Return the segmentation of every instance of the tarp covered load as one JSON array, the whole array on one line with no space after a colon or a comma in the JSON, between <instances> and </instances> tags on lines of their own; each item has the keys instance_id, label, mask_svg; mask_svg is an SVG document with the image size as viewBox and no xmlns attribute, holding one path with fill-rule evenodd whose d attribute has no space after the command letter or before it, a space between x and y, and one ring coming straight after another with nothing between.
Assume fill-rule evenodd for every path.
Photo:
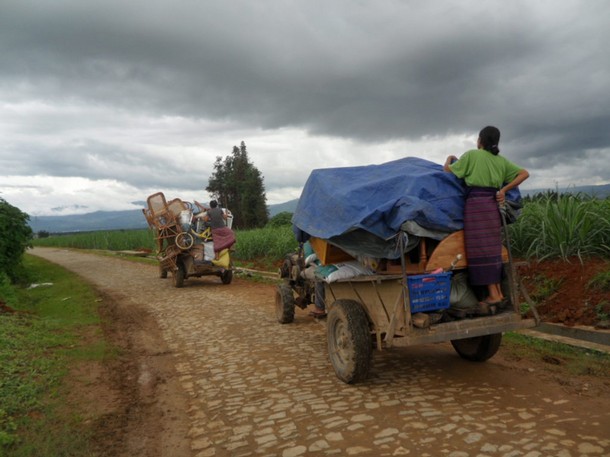
<instances>
[{"instance_id":1,"label":"tarp covered load","mask_svg":"<svg viewBox=\"0 0 610 457\"><path fill-rule=\"evenodd\" d=\"M353 235L371 234L382 241L394 238L406 222L412 222L416 227L442 234L439 238L463 228L463 215L466 185L452 173L445 172L441 165L420 158L408 157L377 165L320 169L313 170L304 187L293 217L293 224L301 231L311 236L338 242L333 244L341 245L340 241L350 237L349 232ZM519 192L508 196L514 200Z\"/></svg>"},{"instance_id":2,"label":"tarp covered load","mask_svg":"<svg viewBox=\"0 0 610 457\"><path fill-rule=\"evenodd\" d=\"M426 228L450 232L462 229L465 186L453 174L443 171L442 166L420 158L409 157L377 165L321 169L313 170L304 187L293 217L293 223L300 229L312 236L327 239L356 228L361 228L384 239L394 236L405 221L411 220Z\"/></svg>"}]
</instances>

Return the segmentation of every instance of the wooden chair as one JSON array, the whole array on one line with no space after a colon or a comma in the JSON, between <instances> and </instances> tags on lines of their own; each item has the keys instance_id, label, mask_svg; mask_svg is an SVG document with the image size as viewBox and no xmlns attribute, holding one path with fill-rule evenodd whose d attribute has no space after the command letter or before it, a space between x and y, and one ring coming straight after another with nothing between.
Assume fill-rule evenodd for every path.
<instances>
[{"instance_id":1,"label":"wooden chair","mask_svg":"<svg viewBox=\"0 0 610 457\"><path fill-rule=\"evenodd\" d=\"M159 251L163 251L164 240L173 239L180 231L178 220L179 212L177 216L169 206L162 191L149 196L147 199L147 209L143 212L149 224L155 231L155 235L158 243ZM173 206L178 206L175 202Z\"/></svg>"},{"instance_id":2,"label":"wooden chair","mask_svg":"<svg viewBox=\"0 0 610 457\"><path fill-rule=\"evenodd\" d=\"M179 219L181 212L189 209L188 205L180 199L176 198L172 200L167 204L169 210L174 215L176 219Z\"/></svg>"}]
</instances>

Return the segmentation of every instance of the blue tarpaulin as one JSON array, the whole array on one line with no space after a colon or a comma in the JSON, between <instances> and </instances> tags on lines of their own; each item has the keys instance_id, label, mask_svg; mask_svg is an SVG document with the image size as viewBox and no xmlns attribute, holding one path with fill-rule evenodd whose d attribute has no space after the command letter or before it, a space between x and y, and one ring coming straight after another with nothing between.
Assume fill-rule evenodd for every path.
<instances>
[{"instance_id":1,"label":"blue tarpaulin","mask_svg":"<svg viewBox=\"0 0 610 457\"><path fill-rule=\"evenodd\" d=\"M409 157L377 165L321 169L313 170L304 187L293 217L293 224L304 233L323 239L329 239L356 229L361 229L383 239L388 239L396 235L405 221L412 221L426 229L450 233L463 228L463 212L466 187L463 182L452 174L444 171L441 165L420 158Z\"/></svg>"}]
</instances>

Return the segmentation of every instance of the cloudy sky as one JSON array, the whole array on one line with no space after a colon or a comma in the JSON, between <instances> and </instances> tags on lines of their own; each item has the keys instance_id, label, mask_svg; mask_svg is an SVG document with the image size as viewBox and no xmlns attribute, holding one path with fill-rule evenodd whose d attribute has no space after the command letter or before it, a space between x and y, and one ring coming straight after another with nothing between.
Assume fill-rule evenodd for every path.
<instances>
[{"instance_id":1,"label":"cloudy sky","mask_svg":"<svg viewBox=\"0 0 610 457\"><path fill-rule=\"evenodd\" d=\"M264 175L268 204L281 203L298 197L311 169L381 163L408 155L443 163L447 154L459 155L474 146L479 129L494 124L502 130L501 153L531 172L523 190L610 183L610 1L525 0L505 1L292 0L272 1L240 0L0 0L0 197L33 216L136 208L150 194L161 190L169 197L207 201L206 187L216 156L225 157L244 140L251 161Z\"/></svg>"}]
</instances>

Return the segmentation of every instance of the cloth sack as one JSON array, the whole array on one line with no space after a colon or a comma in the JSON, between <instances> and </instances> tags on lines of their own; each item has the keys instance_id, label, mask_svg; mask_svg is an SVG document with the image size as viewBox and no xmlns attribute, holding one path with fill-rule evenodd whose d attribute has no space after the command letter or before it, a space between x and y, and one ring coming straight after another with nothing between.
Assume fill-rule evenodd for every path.
<instances>
[{"instance_id":1,"label":"cloth sack","mask_svg":"<svg viewBox=\"0 0 610 457\"><path fill-rule=\"evenodd\" d=\"M458 272L453 274L451 281L450 298L450 306L451 308L463 310L472 308L478 305L479 301L474 293L468 284L468 277L466 272Z\"/></svg>"},{"instance_id":2,"label":"cloth sack","mask_svg":"<svg viewBox=\"0 0 610 457\"><path fill-rule=\"evenodd\" d=\"M330 283L342 279L346 279L361 275L369 275L373 274L372 270L362 265L357 261L351 261L332 265L333 269L324 270L319 268L316 274L327 282Z\"/></svg>"},{"instance_id":3,"label":"cloth sack","mask_svg":"<svg viewBox=\"0 0 610 457\"><path fill-rule=\"evenodd\" d=\"M229 251L228 249L224 249L218 253L218 258L212 260L212 264L219 267L228 268L230 267L230 258Z\"/></svg>"}]
</instances>

